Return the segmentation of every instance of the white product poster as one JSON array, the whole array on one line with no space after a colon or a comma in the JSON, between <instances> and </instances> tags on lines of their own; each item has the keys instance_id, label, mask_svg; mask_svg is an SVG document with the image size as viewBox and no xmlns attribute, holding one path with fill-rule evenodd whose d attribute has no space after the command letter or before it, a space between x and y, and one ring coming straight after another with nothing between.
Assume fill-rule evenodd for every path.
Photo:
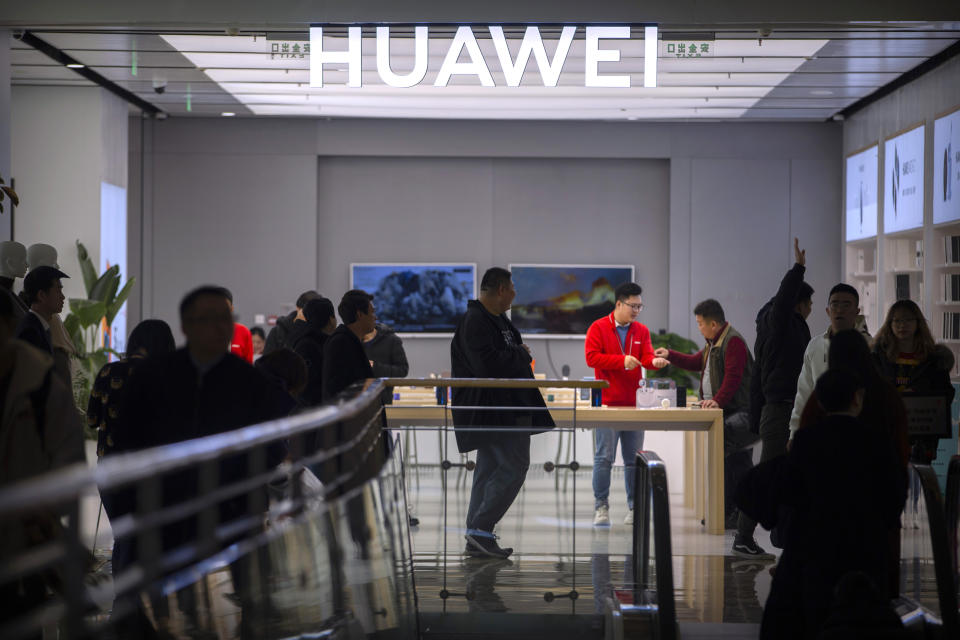
<instances>
[{"instance_id":1,"label":"white product poster","mask_svg":"<svg viewBox=\"0 0 960 640\"><path fill-rule=\"evenodd\" d=\"M933 222L937 223L960 220L960 109L948 115L936 120L934 128L934 149L933 164L934 168L933 191Z\"/></svg>"},{"instance_id":2,"label":"white product poster","mask_svg":"<svg viewBox=\"0 0 960 640\"><path fill-rule=\"evenodd\" d=\"M866 150L846 158L846 240L849 241L873 237L877 234L878 212L877 184L878 180L878 146L875 145Z\"/></svg>"},{"instance_id":3,"label":"white product poster","mask_svg":"<svg viewBox=\"0 0 960 640\"><path fill-rule=\"evenodd\" d=\"M885 142L885 158L883 178L884 206L884 232L889 233L921 227L923 223L923 169L924 165L923 152L925 127L921 125Z\"/></svg>"}]
</instances>

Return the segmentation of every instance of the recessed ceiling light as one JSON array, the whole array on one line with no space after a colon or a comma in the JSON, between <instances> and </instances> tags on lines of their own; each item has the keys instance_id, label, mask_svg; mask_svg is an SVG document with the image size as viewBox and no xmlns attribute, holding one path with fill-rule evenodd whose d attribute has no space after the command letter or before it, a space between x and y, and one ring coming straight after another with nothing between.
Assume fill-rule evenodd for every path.
<instances>
[{"instance_id":1,"label":"recessed ceiling light","mask_svg":"<svg viewBox=\"0 0 960 640\"><path fill-rule=\"evenodd\" d=\"M232 117L236 115L235 112L233 112L225 111L227 112L223 112L220 114L224 117Z\"/></svg>"},{"instance_id":2,"label":"recessed ceiling light","mask_svg":"<svg viewBox=\"0 0 960 640\"><path fill-rule=\"evenodd\" d=\"M78 63L69 63L65 65L67 66L66 67L73 69L78 69L83 68L86 66L84 64Z\"/></svg>"},{"instance_id":3,"label":"recessed ceiling light","mask_svg":"<svg viewBox=\"0 0 960 640\"><path fill-rule=\"evenodd\" d=\"M816 89L810 91L811 95L825 96L834 94L833 90L823 89Z\"/></svg>"}]
</instances>

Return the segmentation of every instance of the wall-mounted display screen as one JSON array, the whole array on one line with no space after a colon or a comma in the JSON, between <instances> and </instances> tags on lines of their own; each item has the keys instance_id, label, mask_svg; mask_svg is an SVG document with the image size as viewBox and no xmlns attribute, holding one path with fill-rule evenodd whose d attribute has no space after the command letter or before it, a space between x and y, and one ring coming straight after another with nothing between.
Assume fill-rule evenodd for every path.
<instances>
[{"instance_id":1,"label":"wall-mounted display screen","mask_svg":"<svg viewBox=\"0 0 960 640\"><path fill-rule=\"evenodd\" d=\"M937 223L960 220L960 107L953 112L936 120L934 127L934 149L933 164L934 168L933 191L933 222Z\"/></svg>"},{"instance_id":2,"label":"wall-mounted display screen","mask_svg":"<svg viewBox=\"0 0 960 640\"><path fill-rule=\"evenodd\" d=\"M923 223L923 211L924 135L925 127L921 125L885 141L885 157L883 178L884 208L884 232L889 233L921 227Z\"/></svg>"},{"instance_id":3,"label":"wall-mounted display screen","mask_svg":"<svg viewBox=\"0 0 960 640\"><path fill-rule=\"evenodd\" d=\"M511 320L521 332L549 336L583 336L593 321L610 313L615 305L614 291L618 285L634 280L634 267L630 265L566 265L514 264L509 266L517 292L511 311Z\"/></svg>"},{"instance_id":4,"label":"wall-mounted display screen","mask_svg":"<svg viewBox=\"0 0 960 640\"><path fill-rule=\"evenodd\" d=\"M877 234L878 212L877 184L878 180L878 144L848 157L846 163L846 240L849 241L873 237Z\"/></svg>"},{"instance_id":5,"label":"wall-mounted display screen","mask_svg":"<svg viewBox=\"0 0 960 640\"><path fill-rule=\"evenodd\" d=\"M470 263L351 263L350 289L361 289L373 295L378 321L389 326L399 333L448 334L453 332L461 316L465 313L468 301L476 296L476 264Z\"/></svg>"}]
</instances>

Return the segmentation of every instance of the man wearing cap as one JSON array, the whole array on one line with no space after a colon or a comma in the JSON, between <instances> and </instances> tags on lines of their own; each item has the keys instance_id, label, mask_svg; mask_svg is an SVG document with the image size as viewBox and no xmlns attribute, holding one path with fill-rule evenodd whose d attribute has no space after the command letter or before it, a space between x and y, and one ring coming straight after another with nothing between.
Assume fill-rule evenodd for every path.
<instances>
[{"instance_id":1,"label":"man wearing cap","mask_svg":"<svg viewBox=\"0 0 960 640\"><path fill-rule=\"evenodd\" d=\"M61 279L70 277L54 267L46 266L38 266L29 272L24 279L23 296L31 311L23 317L18 326L15 337L28 343L50 355L54 356L50 325L52 316L62 311L65 299ZM56 370L64 382L71 384L70 370L57 365Z\"/></svg>"}]
</instances>

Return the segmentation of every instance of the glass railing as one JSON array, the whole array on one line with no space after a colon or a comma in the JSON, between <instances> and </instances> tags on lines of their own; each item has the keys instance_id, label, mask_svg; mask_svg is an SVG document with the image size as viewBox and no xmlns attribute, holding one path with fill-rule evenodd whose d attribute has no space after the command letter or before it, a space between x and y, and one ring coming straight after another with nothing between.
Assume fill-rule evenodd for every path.
<instances>
[{"instance_id":1,"label":"glass railing","mask_svg":"<svg viewBox=\"0 0 960 640\"><path fill-rule=\"evenodd\" d=\"M182 637L419 637L400 443L382 428L381 384L377 382L338 405L205 438L109 458L92 470L80 465L0 490L0 527L29 527L39 512L52 524L65 515L63 531L44 532L17 554L7 552L0 570L0 585L5 591L35 584L53 596L38 599L36 606L0 619L0 638L34 637L41 630L56 630L60 637L148 637L158 633ZM86 490L99 487L102 493L126 496L136 506L111 523L115 537L113 582L99 583L90 579L90 555L80 543L78 506ZM170 488L187 486L188 499L170 500ZM288 453L279 468L268 465L278 448ZM238 479L235 465L242 465L244 472Z\"/></svg>"},{"instance_id":2,"label":"glass railing","mask_svg":"<svg viewBox=\"0 0 960 640\"><path fill-rule=\"evenodd\" d=\"M943 638L960 637L960 624L958 620L956 572L954 561L955 555L948 532L948 521L943 497L934 471L930 466L910 464L910 484L903 519L900 546L900 599L898 610L907 627L924 624L940 630Z\"/></svg>"},{"instance_id":3,"label":"glass railing","mask_svg":"<svg viewBox=\"0 0 960 640\"><path fill-rule=\"evenodd\" d=\"M951 565L954 578L955 590L954 594L958 597L957 608L960 609L960 456L953 456L948 466L945 500L945 513L947 536L951 553Z\"/></svg>"},{"instance_id":4,"label":"glass railing","mask_svg":"<svg viewBox=\"0 0 960 640\"><path fill-rule=\"evenodd\" d=\"M635 611L645 611L650 615L652 636L661 640L675 640L678 636L674 592L669 500L666 469L661 459L654 452L642 451L636 454L635 517L633 529L634 593ZM632 616L624 615L625 622Z\"/></svg>"}]
</instances>

